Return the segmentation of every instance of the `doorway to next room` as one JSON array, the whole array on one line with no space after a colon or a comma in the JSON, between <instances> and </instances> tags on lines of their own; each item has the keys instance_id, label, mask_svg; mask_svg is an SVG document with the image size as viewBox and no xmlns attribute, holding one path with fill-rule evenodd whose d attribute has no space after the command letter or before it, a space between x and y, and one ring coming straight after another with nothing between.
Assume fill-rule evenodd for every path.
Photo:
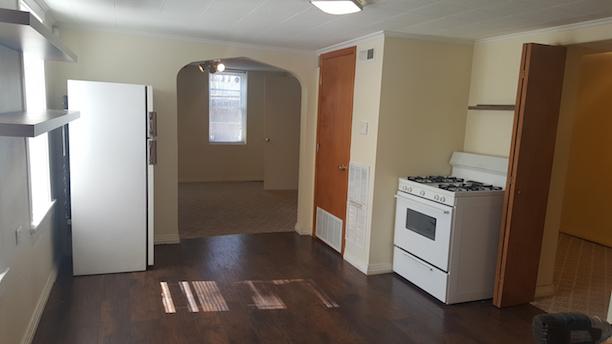
<instances>
[{"instance_id":1,"label":"doorway to next room","mask_svg":"<svg viewBox=\"0 0 612 344\"><path fill-rule=\"evenodd\" d=\"M604 319L611 317L609 307L612 290L612 221L608 215L612 206L609 195L612 191L612 183L608 180L612 170L612 157L609 148L612 143L612 118L610 114L612 97L612 41L602 41L568 46L558 128L550 188L550 194L546 220L547 228L553 232L552 238L543 242L544 259L554 259L553 292L534 301L534 305L548 312L579 312ZM551 251L557 253L546 255Z\"/></svg>"},{"instance_id":2,"label":"doorway to next room","mask_svg":"<svg viewBox=\"0 0 612 344\"><path fill-rule=\"evenodd\" d=\"M240 57L218 60L200 61L189 64L179 71L177 78L179 165L179 232L182 239L234 234L247 234L294 231L297 220L297 206L301 89L299 81L287 71L247 58Z\"/></svg>"}]
</instances>

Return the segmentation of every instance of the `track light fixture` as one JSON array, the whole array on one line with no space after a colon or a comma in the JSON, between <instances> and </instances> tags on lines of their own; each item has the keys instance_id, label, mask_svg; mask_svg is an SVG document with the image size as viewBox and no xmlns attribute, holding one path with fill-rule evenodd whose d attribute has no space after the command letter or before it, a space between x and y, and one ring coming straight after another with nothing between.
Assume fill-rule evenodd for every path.
<instances>
[{"instance_id":1,"label":"track light fixture","mask_svg":"<svg viewBox=\"0 0 612 344\"><path fill-rule=\"evenodd\" d=\"M198 64L198 67L201 72L207 72L211 74L212 74L225 71L226 68L224 64L219 60L212 60L210 61L206 61L202 63Z\"/></svg>"}]
</instances>

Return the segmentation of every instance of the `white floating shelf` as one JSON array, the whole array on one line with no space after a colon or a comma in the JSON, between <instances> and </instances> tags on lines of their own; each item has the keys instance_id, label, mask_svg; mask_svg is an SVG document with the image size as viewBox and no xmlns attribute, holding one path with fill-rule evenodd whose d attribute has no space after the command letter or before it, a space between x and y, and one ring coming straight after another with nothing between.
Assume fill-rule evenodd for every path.
<instances>
[{"instance_id":1,"label":"white floating shelf","mask_svg":"<svg viewBox=\"0 0 612 344\"><path fill-rule=\"evenodd\" d=\"M63 45L60 39L48 28L28 12L8 9L0 9L0 44L14 50L20 51L37 55L46 60L50 60L70 62L77 62L77 56Z\"/></svg>"},{"instance_id":2,"label":"white floating shelf","mask_svg":"<svg viewBox=\"0 0 612 344\"><path fill-rule=\"evenodd\" d=\"M40 112L16 112L0 114L0 136L23 137L34 137L62 126L80 117L80 113L74 111L70 112L65 110L48 110Z\"/></svg>"}]
</instances>

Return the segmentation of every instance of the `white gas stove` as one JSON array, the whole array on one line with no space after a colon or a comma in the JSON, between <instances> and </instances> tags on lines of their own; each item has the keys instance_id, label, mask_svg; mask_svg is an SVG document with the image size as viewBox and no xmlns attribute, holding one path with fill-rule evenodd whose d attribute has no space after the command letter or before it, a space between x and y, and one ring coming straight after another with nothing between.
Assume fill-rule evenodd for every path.
<instances>
[{"instance_id":1,"label":"white gas stove","mask_svg":"<svg viewBox=\"0 0 612 344\"><path fill-rule=\"evenodd\" d=\"M491 297L493 292L499 229L507 163L508 159L460 152L455 152L451 158L452 176L425 176L400 178L396 209L394 248L394 271L445 303L454 303L472 301Z\"/></svg>"}]
</instances>

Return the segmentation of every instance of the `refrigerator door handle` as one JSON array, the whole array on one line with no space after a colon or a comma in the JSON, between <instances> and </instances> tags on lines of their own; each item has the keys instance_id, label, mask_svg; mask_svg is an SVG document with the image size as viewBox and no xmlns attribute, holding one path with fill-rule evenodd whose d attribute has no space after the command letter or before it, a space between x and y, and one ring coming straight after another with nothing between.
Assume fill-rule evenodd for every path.
<instances>
[{"instance_id":1,"label":"refrigerator door handle","mask_svg":"<svg viewBox=\"0 0 612 344\"><path fill-rule=\"evenodd\" d=\"M148 140L148 164L151 165L156 165L157 163L157 141L155 140Z\"/></svg>"},{"instance_id":2,"label":"refrigerator door handle","mask_svg":"<svg viewBox=\"0 0 612 344\"><path fill-rule=\"evenodd\" d=\"M155 111L152 111L148 112L148 136L149 138L153 138L157 136L157 112Z\"/></svg>"}]
</instances>

